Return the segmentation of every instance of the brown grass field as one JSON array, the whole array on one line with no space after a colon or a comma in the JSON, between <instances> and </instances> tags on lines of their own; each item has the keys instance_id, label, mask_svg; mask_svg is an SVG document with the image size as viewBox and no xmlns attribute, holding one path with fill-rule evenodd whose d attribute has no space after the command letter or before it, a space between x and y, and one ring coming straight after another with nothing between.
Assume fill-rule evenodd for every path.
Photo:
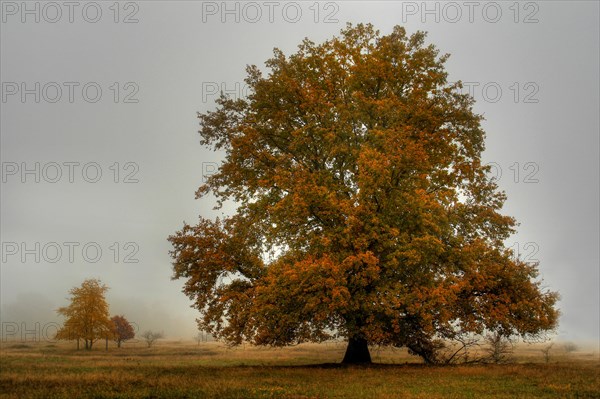
<instances>
[{"instance_id":1,"label":"brown grass field","mask_svg":"<svg viewBox=\"0 0 600 399\"><path fill-rule=\"evenodd\" d=\"M545 362L540 346L522 344L516 348L511 363L499 365L426 366L403 350L371 348L374 365L345 367L336 364L342 358L345 347L343 343L307 344L281 349L259 348L247 346L230 349L222 344L213 342L200 343L159 341L151 348L146 348L143 342L127 343L120 350L111 343L107 352L103 342L91 351L75 350L75 343L20 342L3 342L0 348L0 398L285 398L578 398L600 398L600 361L597 351L583 351L567 352L558 344L550 351L549 363Z\"/></svg>"}]
</instances>

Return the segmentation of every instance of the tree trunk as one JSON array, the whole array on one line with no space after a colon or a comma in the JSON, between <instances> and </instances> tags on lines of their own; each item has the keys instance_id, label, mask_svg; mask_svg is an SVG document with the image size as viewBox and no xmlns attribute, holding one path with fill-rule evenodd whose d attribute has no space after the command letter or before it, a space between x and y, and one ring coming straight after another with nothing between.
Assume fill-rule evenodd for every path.
<instances>
[{"instance_id":1,"label":"tree trunk","mask_svg":"<svg viewBox=\"0 0 600 399\"><path fill-rule=\"evenodd\" d=\"M366 339L362 338L355 337L351 337L348 342L348 345L342 363L347 364L368 364L372 363L370 353L368 347L368 343Z\"/></svg>"},{"instance_id":2,"label":"tree trunk","mask_svg":"<svg viewBox=\"0 0 600 399\"><path fill-rule=\"evenodd\" d=\"M117 344L118 348L121 348L121 340L117 340Z\"/></svg>"}]
</instances>

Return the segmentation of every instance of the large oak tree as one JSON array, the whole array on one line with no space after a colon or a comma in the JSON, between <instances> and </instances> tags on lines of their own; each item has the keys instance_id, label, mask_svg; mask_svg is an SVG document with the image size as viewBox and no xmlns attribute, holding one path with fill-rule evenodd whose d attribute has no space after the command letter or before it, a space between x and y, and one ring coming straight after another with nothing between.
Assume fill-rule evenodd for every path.
<instances>
[{"instance_id":1,"label":"large oak tree","mask_svg":"<svg viewBox=\"0 0 600 399\"><path fill-rule=\"evenodd\" d=\"M202 217L197 225L186 225L171 237L174 277L186 279L184 290L201 314L198 327L232 344L284 345L342 337L349 340L344 362L370 362L368 344L403 346L429 363L437 361L438 340L493 331L504 336L535 337L557 325L556 294L541 288L536 266L516 258L503 242L514 232L515 220L500 213L505 197L488 174L489 170L481 161L485 134L480 125L482 117L473 111L473 98L460 92L460 83L449 84L444 66L447 57L425 42L424 32L407 35L402 26L383 36L370 25L349 26L338 36L319 45L304 39L296 53L286 57L279 49L266 63L266 76L255 66L247 66L248 98L237 99L221 96L216 110L199 114L201 143L224 152L224 162L197 192L198 197L214 194L219 209L225 201L233 201L238 209L234 215L213 221Z\"/></svg>"}]
</instances>

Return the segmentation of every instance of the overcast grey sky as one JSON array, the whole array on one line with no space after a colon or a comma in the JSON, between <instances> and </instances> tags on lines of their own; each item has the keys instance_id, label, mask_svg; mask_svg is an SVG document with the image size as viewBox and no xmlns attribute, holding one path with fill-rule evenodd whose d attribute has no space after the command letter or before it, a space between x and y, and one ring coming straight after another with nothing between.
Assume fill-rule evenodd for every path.
<instances>
[{"instance_id":1,"label":"overcast grey sky","mask_svg":"<svg viewBox=\"0 0 600 399\"><path fill-rule=\"evenodd\" d=\"M305 36L318 43L338 33L347 23L370 22L386 34L397 24L404 25L410 33L420 30L428 31L428 41L452 56L447 64L451 80L463 80L476 98L476 111L486 116L487 148L483 158L493 165L501 187L509 195L504 211L520 221L519 233L506 242L529 260L539 260L544 286L560 292L561 323L558 331L561 339L599 342L599 107L599 3L595 1L401 2L382 1L320 2L214 2L174 1L22 2L2 1L1 46L1 228L2 256L0 292L3 338L15 328L35 330L35 323L61 323L53 310L66 304L67 291L89 277L100 277L111 289L107 295L112 314L123 313L141 329L163 330L167 336L188 339L195 335L195 312L181 291L182 281L171 281L168 236L180 228L184 220L193 224L199 215L214 216L210 199L194 200L194 192L219 155L199 146L197 112L213 109L217 91L224 89L234 96L244 95L243 80L247 63L263 67L275 46L290 55ZM44 330L29 334L43 337Z\"/></svg>"}]
</instances>

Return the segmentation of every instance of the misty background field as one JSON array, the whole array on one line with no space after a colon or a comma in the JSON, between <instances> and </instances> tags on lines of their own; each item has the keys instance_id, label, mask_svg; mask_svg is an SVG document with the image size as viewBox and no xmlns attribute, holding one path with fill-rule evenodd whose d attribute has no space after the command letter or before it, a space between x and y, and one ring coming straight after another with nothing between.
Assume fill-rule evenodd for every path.
<instances>
[{"instance_id":1,"label":"misty background field","mask_svg":"<svg viewBox=\"0 0 600 399\"><path fill-rule=\"evenodd\" d=\"M350 366L343 367L337 363L345 351L345 342L307 344L281 349L244 346L231 349L217 342L171 341L164 340L147 349L145 342L127 343L119 350L111 343L107 352L102 344L92 351L75 351L73 343L24 342L4 342L0 350L0 398L51 398L55 397L136 398L176 397L183 398L473 398L598 398L600 394L600 363L597 352L588 347L569 348L557 342L552 349L547 363L542 351L546 344L517 346L509 364L464 365L433 367L423 365L417 357L409 355L405 350L372 348L373 360L379 364L370 367Z\"/></svg>"}]
</instances>

